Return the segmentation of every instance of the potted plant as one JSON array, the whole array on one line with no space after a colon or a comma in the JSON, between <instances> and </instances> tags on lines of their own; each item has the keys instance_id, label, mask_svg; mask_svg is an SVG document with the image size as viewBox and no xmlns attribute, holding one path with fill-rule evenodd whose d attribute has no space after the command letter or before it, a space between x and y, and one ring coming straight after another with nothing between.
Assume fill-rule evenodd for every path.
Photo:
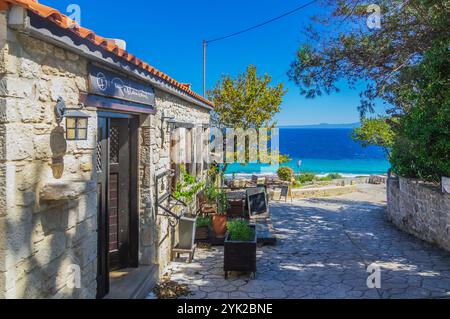
<instances>
[{"instance_id":1,"label":"potted plant","mask_svg":"<svg viewBox=\"0 0 450 319\"><path fill-rule=\"evenodd\" d=\"M226 233L227 227L227 211L229 207L228 198L226 193L223 190L218 192L217 197L217 213L212 216L212 227L216 235L216 238L224 238Z\"/></svg>"},{"instance_id":2,"label":"potted plant","mask_svg":"<svg viewBox=\"0 0 450 319\"><path fill-rule=\"evenodd\" d=\"M205 212L212 213L216 213L217 211L217 204L218 192L214 186L215 185L213 185L209 183L205 186L204 190L204 194L206 202L206 203L203 204L202 211Z\"/></svg>"},{"instance_id":3,"label":"potted plant","mask_svg":"<svg viewBox=\"0 0 450 319\"><path fill-rule=\"evenodd\" d=\"M174 198L181 200L188 205L191 212L195 211L196 202L195 200L198 193L203 187L204 183L200 181L199 183L196 178L188 173L183 165L180 166L181 175L181 179L177 182L175 190L173 194Z\"/></svg>"},{"instance_id":4,"label":"potted plant","mask_svg":"<svg viewBox=\"0 0 450 319\"><path fill-rule=\"evenodd\" d=\"M177 183L175 192L173 194L174 198L178 199L187 205L188 211L186 212L180 217L178 227L178 240L179 242L177 247L180 249L194 249L196 229L197 217L194 213L196 204L195 202L196 195L203 186L203 182L197 182L196 179L185 170L184 166L181 166L182 177L180 181ZM181 208L180 207L176 207L172 208L177 210Z\"/></svg>"},{"instance_id":5,"label":"potted plant","mask_svg":"<svg viewBox=\"0 0 450 319\"><path fill-rule=\"evenodd\" d=\"M228 271L251 272L253 279L256 273L256 260L257 242L256 227L252 225L249 225L248 221L240 219L229 221L227 225L228 231L225 238L224 245L224 264L225 278L228 278Z\"/></svg>"},{"instance_id":6,"label":"potted plant","mask_svg":"<svg viewBox=\"0 0 450 319\"><path fill-rule=\"evenodd\" d=\"M211 217L209 216L202 216L204 217L199 217L197 218L196 227L196 231L195 240L200 242L203 241L207 241L209 237L209 228L211 224Z\"/></svg>"}]
</instances>

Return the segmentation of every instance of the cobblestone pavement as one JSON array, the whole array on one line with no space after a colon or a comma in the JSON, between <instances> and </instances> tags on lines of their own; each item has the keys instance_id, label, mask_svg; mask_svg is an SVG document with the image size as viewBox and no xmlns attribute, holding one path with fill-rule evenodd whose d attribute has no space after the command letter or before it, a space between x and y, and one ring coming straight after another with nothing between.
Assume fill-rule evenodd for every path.
<instances>
[{"instance_id":1,"label":"cobblestone pavement","mask_svg":"<svg viewBox=\"0 0 450 319\"><path fill-rule=\"evenodd\" d=\"M223 265L223 247L214 247L209 250L197 250L195 261L191 264L185 264L183 259L172 263L167 267L173 281L188 284L192 292L191 299L209 298L213 299L286 298L450 298L450 254L400 231L388 222L385 217L385 189L377 186L365 186L357 193L329 198L297 200L294 204L276 203L271 204L271 213L278 241L276 246L258 248L258 271L256 279L252 280L246 274L232 274L228 280L224 280ZM367 284L367 267L374 263L381 267L381 289L368 289Z\"/></svg>"}]
</instances>

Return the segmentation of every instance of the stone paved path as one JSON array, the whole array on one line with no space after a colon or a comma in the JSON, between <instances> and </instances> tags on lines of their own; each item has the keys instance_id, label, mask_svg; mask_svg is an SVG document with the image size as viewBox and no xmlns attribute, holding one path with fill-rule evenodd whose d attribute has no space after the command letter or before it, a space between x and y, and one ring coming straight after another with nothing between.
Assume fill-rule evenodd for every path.
<instances>
[{"instance_id":1,"label":"stone paved path","mask_svg":"<svg viewBox=\"0 0 450 319\"><path fill-rule=\"evenodd\" d=\"M271 247L258 248L258 271L256 280L250 280L249 276L241 274L234 274L226 281L223 276L223 248L213 248L209 250L199 250L196 255L196 260L191 264L185 264L183 260L172 263L168 268L172 279L181 283L187 283L193 293L189 298L197 299L204 298L224 299L229 298L409 298L450 298L450 254L421 241L398 230L385 219L385 189L378 186L365 186L358 193L329 198L298 200L294 204L274 203L270 206L274 226L278 240L278 245ZM381 289L369 289L366 283L368 275L367 268L372 262L381 266Z\"/></svg>"}]
</instances>

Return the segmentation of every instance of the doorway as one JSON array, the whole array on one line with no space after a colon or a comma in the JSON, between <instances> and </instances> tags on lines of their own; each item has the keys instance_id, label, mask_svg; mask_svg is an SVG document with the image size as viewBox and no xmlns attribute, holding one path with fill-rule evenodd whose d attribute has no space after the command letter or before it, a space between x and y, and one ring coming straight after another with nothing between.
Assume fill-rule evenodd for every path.
<instances>
[{"instance_id":1,"label":"doorway","mask_svg":"<svg viewBox=\"0 0 450 319\"><path fill-rule=\"evenodd\" d=\"M138 266L138 242L139 238L137 196L137 166L137 141L138 119L130 115L115 113L99 113L98 120L97 159L96 165L98 180L98 271L97 284L98 288L97 297L102 298L108 294L110 289L110 272Z\"/></svg>"}]
</instances>

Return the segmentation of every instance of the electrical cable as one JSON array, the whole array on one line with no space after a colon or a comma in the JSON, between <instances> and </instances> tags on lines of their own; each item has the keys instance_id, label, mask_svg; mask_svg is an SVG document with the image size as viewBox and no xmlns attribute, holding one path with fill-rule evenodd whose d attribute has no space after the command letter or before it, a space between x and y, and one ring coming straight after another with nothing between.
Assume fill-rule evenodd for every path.
<instances>
[{"instance_id":1,"label":"electrical cable","mask_svg":"<svg viewBox=\"0 0 450 319\"><path fill-rule=\"evenodd\" d=\"M300 6L281 15L261 23L237 32L232 33L227 35L212 39L212 40L205 41L205 43L210 43L219 41L239 35L250 31L266 25L270 23L278 20L292 14L309 6L317 2L319 0L313 0Z\"/></svg>"}]
</instances>

